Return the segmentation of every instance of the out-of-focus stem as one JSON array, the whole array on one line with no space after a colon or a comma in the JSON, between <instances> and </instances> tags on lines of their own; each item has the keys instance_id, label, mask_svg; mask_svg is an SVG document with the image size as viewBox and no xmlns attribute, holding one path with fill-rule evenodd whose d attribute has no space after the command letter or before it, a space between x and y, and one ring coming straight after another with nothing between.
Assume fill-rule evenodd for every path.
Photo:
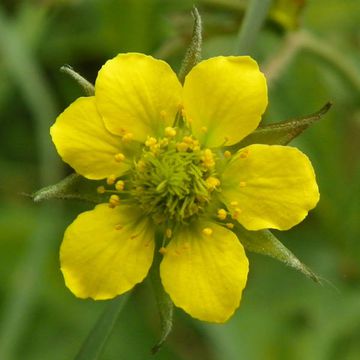
<instances>
[{"instance_id":1,"label":"out-of-focus stem","mask_svg":"<svg viewBox=\"0 0 360 360\"><path fill-rule=\"evenodd\" d=\"M49 126L56 116L56 108L54 99L50 88L46 82L32 52L18 32L14 24L8 20L0 5L0 48L3 62L10 76L20 90L33 116L35 127L35 132L39 165L39 178L42 186L57 181L60 176L58 161L54 151L50 151L49 134ZM45 261L54 243L51 238L56 231L54 219L59 219L61 215L61 209L55 205L46 205L38 206L38 224L32 235L28 239L28 248L17 268L12 271L15 275L12 288L4 302L4 312L0 327L0 359L9 360L14 358L18 347L18 342L23 332L26 328L43 279Z\"/></svg>"},{"instance_id":2,"label":"out-of-focus stem","mask_svg":"<svg viewBox=\"0 0 360 360\"><path fill-rule=\"evenodd\" d=\"M250 54L253 46L256 40L256 38L267 16L267 14L271 4L271 0L250 0L247 8L245 14L237 39L234 50L236 54L244 55L245 54Z\"/></svg>"}]
</instances>

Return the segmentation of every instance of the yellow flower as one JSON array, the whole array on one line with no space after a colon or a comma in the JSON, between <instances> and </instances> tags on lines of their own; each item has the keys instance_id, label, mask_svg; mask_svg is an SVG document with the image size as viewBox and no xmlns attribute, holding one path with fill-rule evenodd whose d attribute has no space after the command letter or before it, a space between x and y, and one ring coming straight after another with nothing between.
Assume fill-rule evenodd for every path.
<instances>
[{"instance_id":1,"label":"yellow flower","mask_svg":"<svg viewBox=\"0 0 360 360\"><path fill-rule=\"evenodd\" d=\"M79 298L110 299L129 290L146 277L153 260L155 249L163 256L160 268L161 279L165 290L177 306L196 318L212 322L225 322L239 305L248 274L248 261L240 239L231 230L237 221L250 231L269 228L285 230L299 223L318 202L319 194L313 169L307 157L297 149L283 146L251 145L233 154L223 147L237 143L256 128L267 105L267 90L266 81L256 62L248 56L215 57L201 62L188 73L183 88L175 74L165 62L137 53L119 54L107 62L99 72L95 86L95 96L78 99L61 114L51 129L52 138L61 157L79 173L89 179L106 179L108 190L101 187L101 193L109 192L109 203L96 206L94 210L82 213L66 230L60 252L61 266L66 285ZM162 231L163 238L156 237Z\"/></svg>"}]
</instances>

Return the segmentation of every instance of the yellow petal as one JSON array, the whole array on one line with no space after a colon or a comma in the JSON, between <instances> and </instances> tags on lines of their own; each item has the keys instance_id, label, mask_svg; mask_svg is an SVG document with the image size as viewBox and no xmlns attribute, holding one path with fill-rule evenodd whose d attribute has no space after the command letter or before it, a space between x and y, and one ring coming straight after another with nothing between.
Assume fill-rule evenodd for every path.
<instances>
[{"instance_id":1,"label":"yellow petal","mask_svg":"<svg viewBox=\"0 0 360 360\"><path fill-rule=\"evenodd\" d=\"M175 305L183 309L192 316L201 320L219 323L226 322L240 304L242 292L246 284L248 269L248 261L242 246L234 233L227 229L213 223L200 223L184 228L176 233L164 252L164 258L161 264L160 271L163 286L170 296Z\"/></svg>"},{"instance_id":2,"label":"yellow petal","mask_svg":"<svg viewBox=\"0 0 360 360\"><path fill-rule=\"evenodd\" d=\"M295 148L275 145L261 145L257 144L246 147L238 152L225 170L222 177L222 197L230 212L234 213L240 223L249 230L258 230L268 228L287 230L302 221L306 216L309 210L315 207L319 199L319 192L311 162L302 152Z\"/></svg>"},{"instance_id":3,"label":"yellow petal","mask_svg":"<svg viewBox=\"0 0 360 360\"><path fill-rule=\"evenodd\" d=\"M265 77L260 71L256 62L248 56L233 56L225 57L221 56L206 60L196 65L186 77L184 87L184 106L187 119L191 122L194 135L206 146L215 147L223 144L230 145L239 141L255 129L258 125L267 105L267 87Z\"/></svg>"},{"instance_id":4,"label":"yellow petal","mask_svg":"<svg viewBox=\"0 0 360 360\"><path fill-rule=\"evenodd\" d=\"M149 136L159 136L163 134L165 127L172 125L181 102L181 86L175 74L167 63L142 54L134 53L120 54L106 63L99 72L95 86L97 106L103 118L108 129L115 134L122 135L125 131L133 134L136 140L143 141Z\"/></svg>"},{"instance_id":5,"label":"yellow petal","mask_svg":"<svg viewBox=\"0 0 360 360\"><path fill-rule=\"evenodd\" d=\"M121 146L121 138L113 135L107 131L100 116L97 111L95 104L94 97L83 97L78 99L67 108L57 119L50 131L52 138L58 152L64 161L74 168L76 172L90 179L102 179L114 175L119 176L127 170L129 166L126 162L117 162L115 158L116 154L125 152Z\"/></svg>"},{"instance_id":6,"label":"yellow petal","mask_svg":"<svg viewBox=\"0 0 360 360\"><path fill-rule=\"evenodd\" d=\"M124 204L112 209L107 205L103 204L98 206L93 210L82 213L77 218L66 230L60 252L61 269L67 286L77 297L84 298L90 297L96 300L110 299L129 290L144 279L147 274L152 262L154 250L154 232L146 219L140 219L136 209Z\"/></svg>"}]
</instances>

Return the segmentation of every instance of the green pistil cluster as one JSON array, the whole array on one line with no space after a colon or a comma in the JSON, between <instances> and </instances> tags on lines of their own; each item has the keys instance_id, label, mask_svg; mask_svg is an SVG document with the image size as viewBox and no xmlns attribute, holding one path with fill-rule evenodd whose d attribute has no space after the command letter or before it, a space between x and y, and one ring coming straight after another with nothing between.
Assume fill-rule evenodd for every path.
<instances>
[{"instance_id":1,"label":"green pistil cluster","mask_svg":"<svg viewBox=\"0 0 360 360\"><path fill-rule=\"evenodd\" d=\"M215 176L215 163L213 153L208 149L202 150L196 140L189 136L185 136L180 141L169 137L158 139L150 138L146 141L142 156L136 163L129 180L130 194L147 215L151 216L158 223L181 222L188 222L192 217L204 212L207 205L210 201L211 193L221 184Z\"/></svg>"}]
</instances>

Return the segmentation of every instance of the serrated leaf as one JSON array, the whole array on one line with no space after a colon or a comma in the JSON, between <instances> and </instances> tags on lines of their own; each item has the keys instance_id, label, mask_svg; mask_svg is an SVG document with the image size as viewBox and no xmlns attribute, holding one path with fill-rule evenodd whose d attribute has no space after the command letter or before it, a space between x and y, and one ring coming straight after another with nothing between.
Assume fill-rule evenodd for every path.
<instances>
[{"instance_id":1,"label":"serrated leaf","mask_svg":"<svg viewBox=\"0 0 360 360\"><path fill-rule=\"evenodd\" d=\"M160 254L156 252L154 257L154 261L150 273L150 277L152 285L154 291L159 313L160 319L160 325L161 329L159 341L156 344L151 350L153 354L157 353L160 349L166 340L172 329L173 319L173 310L174 306L169 296L165 291L161 282L160 273L160 266L161 258Z\"/></svg>"},{"instance_id":2,"label":"serrated leaf","mask_svg":"<svg viewBox=\"0 0 360 360\"><path fill-rule=\"evenodd\" d=\"M186 76L195 65L201 60L202 42L202 24L201 17L195 5L191 13L194 19L194 23L192 36L191 41L186 53L180 69L178 77L181 83L183 83Z\"/></svg>"},{"instance_id":3,"label":"serrated leaf","mask_svg":"<svg viewBox=\"0 0 360 360\"><path fill-rule=\"evenodd\" d=\"M321 119L328 111L331 107L332 103L328 102L318 111L307 116L272 124L264 126L259 126L256 130L241 141L231 147L231 150L236 151L239 149L252 144L286 145L299 135L306 129L315 122Z\"/></svg>"},{"instance_id":4,"label":"serrated leaf","mask_svg":"<svg viewBox=\"0 0 360 360\"><path fill-rule=\"evenodd\" d=\"M81 200L93 203L100 203L107 202L107 197L101 194L96 191L97 187L103 182L97 181L89 180L75 173L73 173L62 180L56 184L45 187L37 191L31 195L32 199L36 202L52 199L72 199Z\"/></svg>"},{"instance_id":5,"label":"serrated leaf","mask_svg":"<svg viewBox=\"0 0 360 360\"><path fill-rule=\"evenodd\" d=\"M278 260L291 267L299 271L317 283L321 283L319 277L310 269L305 265L288 249L268 230L254 231L249 231L245 229L240 225L236 225L234 230L243 246L244 246L246 250L268 256Z\"/></svg>"}]
</instances>

